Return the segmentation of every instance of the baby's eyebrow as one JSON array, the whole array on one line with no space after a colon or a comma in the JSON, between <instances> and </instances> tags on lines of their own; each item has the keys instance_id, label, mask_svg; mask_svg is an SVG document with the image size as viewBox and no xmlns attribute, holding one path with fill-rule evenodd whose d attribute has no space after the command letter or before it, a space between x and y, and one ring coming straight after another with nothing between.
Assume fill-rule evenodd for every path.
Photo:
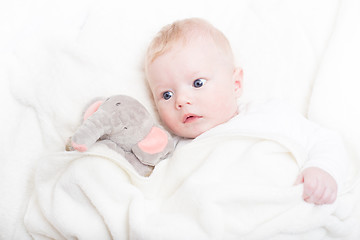
<instances>
[{"instance_id":1,"label":"baby's eyebrow","mask_svg":"<svg viewBox=\"0 0 360 240\"><path fill-rule=\"evenodd\" d=\"M157 91L162 88L161 84L155 83L151 83L153 84L148 84L150 85L150 89L153 91Z\"/></svg>"},{"instance_id":2,"label":"baby's eyebrow","mask_svg":"<svg viewBox=\"0 0 360 240\"><path fill-rule=\"evenodd\" d=\"M164 87L158 86L154 88L153 88L152 92L156 95L160 95L159 96L163 94L164 92L169 91L169 89Z\"/></svg>"},{"instance_id":3,"label":"baby's eyebrow","mask_svg":"<svg viewBox=\"0 0 360 240\"><path fill-rule=\"evenodd\" d=\"M198 75L199 77L200 71L192 71L194 72L190 72L189 77L192 78L196 78Z\"/></svg>"}]
</instances>

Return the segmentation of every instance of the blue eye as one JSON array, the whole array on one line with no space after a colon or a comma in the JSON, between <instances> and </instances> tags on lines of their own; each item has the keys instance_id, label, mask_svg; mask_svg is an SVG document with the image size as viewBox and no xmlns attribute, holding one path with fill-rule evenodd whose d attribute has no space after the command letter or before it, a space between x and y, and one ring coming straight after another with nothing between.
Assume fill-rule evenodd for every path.
<instances>
[{"instance_id":1,"label":"blue eye","mask_svg":"<svg viewBox=\"0 0 360 240\"><path fill-rule=\"evenodd\" d=\"M167 100L168 100L173 96L173 92L169 91L167 91L162 94L164 99Z\"/></svg>"},{"instance_id":2,"label":"blue eye","mask_svg":"<svg viewBox=\"0 0 360 240\"><path fill-rule=\"evenodd\" d=\"M202 87L206 82L206 80L204 79L196 79L193 83L193 87L198 88Z\"/></svg>"}]
</instances>

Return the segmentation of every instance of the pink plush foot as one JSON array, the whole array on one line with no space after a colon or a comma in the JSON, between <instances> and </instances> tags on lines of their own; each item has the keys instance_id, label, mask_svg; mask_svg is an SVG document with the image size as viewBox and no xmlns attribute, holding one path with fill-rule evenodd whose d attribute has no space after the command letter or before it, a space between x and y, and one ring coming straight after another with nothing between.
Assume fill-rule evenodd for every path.
<instances>
[{"instance_id":1,"label":"pink plush foot","mask_svg":"<svg viewBox=\"0 0 360 240\"><path fill-rule=\"evenodd\" d=\"M72 143L73 148L77 150L78 151L83 152L87 151L87 149L86 145L82 144L77 144L73 142Z\"/></svg>"}]
</instances>

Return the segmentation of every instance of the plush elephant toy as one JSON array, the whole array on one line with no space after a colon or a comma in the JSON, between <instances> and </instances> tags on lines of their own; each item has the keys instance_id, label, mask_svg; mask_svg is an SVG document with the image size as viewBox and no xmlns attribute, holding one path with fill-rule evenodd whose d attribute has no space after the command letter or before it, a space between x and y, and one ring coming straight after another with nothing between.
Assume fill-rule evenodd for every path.
<instances>
[{"instance_id":1,"label":"plush elephant toy","mask_svg":"<svg viewBox=\"0 0 360 240\"><path fill-rule=\"evenodd\" d=\"M115 95L103 101L98 101L92 104L85 112L84 117L84 121L71 138L67 146L67 150L76 150L83 152L96 142L101 142L123 155L134 167L139 174L143 176L149 176L157 163L168 156L173 151L174 145L173 140L170 134L165 130L155 124L153 119L150 114L142 104L133 98L125 95Z\"/></svg>"}]
</instances>

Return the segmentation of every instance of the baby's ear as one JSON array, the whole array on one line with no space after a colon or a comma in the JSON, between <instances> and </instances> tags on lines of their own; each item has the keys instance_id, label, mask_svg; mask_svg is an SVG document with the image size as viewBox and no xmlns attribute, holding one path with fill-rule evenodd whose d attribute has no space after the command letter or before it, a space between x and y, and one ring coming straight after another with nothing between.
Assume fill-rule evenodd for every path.
<instances>
[{"instance_id":1,"label":"baby's ear","mask_svg":"<svg viewBox=\"0 0 360 240\"><path fill-rule=\"evenodd\" d=\"M242 68L238 67L234 69L233 76L233 80L235 87L236 96L239 98L242 92L243 75L243 71Z\"/></svg>"},{"instance_id":2,"label":"baby's ear","mask_svg":"<svg viewBox=\"0 0 360 240\"><path fill-rule=\"evenodd\" d=\"M87 118L91 116L94 112L96 112L100 106L104 101L100 100L101 101L97 101L90 105L86 110L84 114L84 119L83 119L84 121L88 119Z\"/></svg>"}]
</instances>

